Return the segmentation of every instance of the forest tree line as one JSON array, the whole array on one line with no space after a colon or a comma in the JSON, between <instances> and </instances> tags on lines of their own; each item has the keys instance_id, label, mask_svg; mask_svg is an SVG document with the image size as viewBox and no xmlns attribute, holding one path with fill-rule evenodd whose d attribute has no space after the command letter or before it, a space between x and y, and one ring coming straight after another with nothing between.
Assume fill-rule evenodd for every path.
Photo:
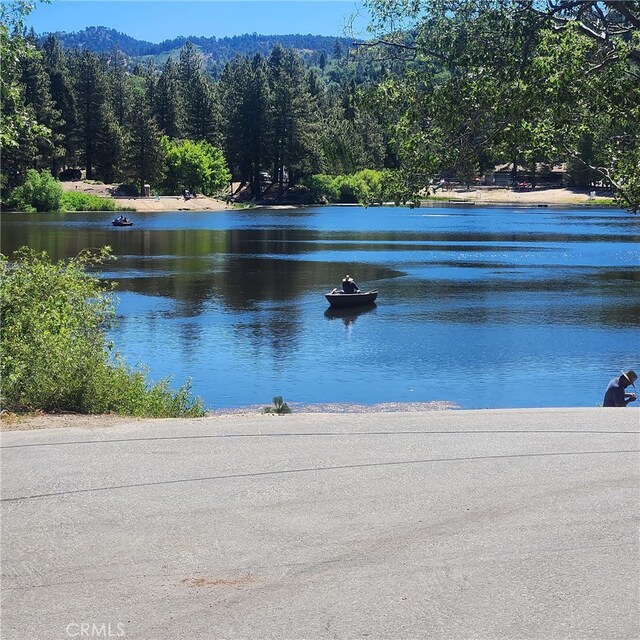
<instances>
[{"instance_id":1,"label":"forest tree line","mask_svg":"<svg viewBox=\"0 0 640 640\"><path fill-rule=\"evenodd\" d=\"M37 38L5 31L3 48L19 50L16 64L3 70L9 94L3 119L17 131L3 147L3 186L16 187L29 167L50 168L55 175L64 166L83 166L87 179L159 183L165 170L166 142L191 141L221 150L235 179L246 183L257 198L266 174L281 190L315 174L352 174L367 169L391 169L407 193L418 193L440 176L468 183L502 163L511 163L515 180L518 171L566 163L572 183L579 186L601 184L614 188L622 205L637 212L640 202L640 12L636 2L493 0L369 0L374 38L355 44L348 58L339 50L308 65L296 51L275 44L268 55L238 55L213 75L194 44L186 41L177 60L169 59L161 66L133 64L117 48L107 53L64 49L52 34L41 44ZM11 116L13 106L22 119Z\"/></svg>"},{"instance_id":2,"label":"forest tree line","mask_svg":"<svg viewBox=\"0 0 640 640\"><path fill-rule=\"evenodd\" d=\"M87 179L108 182L158 183L162 180L166 150L162 140L202 142L222 150L235 179L248 184L254 197L260 196L261 174L268 173L280 186L296 184L303 175L332 171L347 173L370 167L382 167L389 158L382 122L359 105L358 90L354 79L328 89L316 68L306 68L297 52L276 44L267 58L258 53L251 57L239 55L226 64L217 83L205 70L201 55L190 41L181 48L178 61L169 58L159 70L153 64L130 67L124 54L116 49L107 54L63 49L55 35L50 35L40 44L35 36L26 37L33 55L21 56L16 73L24 103L35 120L50 131L51 135L25 135L16 146L3 150L3 177L9 189L20 185L28 168L49 168L55 176L66 167L83 167Z\"/></svg>"},{"instance_id":3,"label":"forest tree line","mask_svg":"<svg viewBox=\"0 0 640 640\"><path fill-rule=\"evenodd\" d=\"M295 49L306 60L317 64L323 52L327 56L332 55L338 46L346 55L351 43L350 38L295 34L272 36L253 33L225 37L181 36L155 43L139 40L110 28L102 27L88 27L80 31L71 33L57 32L53 34L65 49L87 49L97 53L108 53L117 48L138 63L148 57L154 57L157 64L190 41L205 56L205 60L210 59L226 63L238 54L250 57L257 53L261 53L266 57L277 41L286 48Z\"/></svg>"}]
</instances>

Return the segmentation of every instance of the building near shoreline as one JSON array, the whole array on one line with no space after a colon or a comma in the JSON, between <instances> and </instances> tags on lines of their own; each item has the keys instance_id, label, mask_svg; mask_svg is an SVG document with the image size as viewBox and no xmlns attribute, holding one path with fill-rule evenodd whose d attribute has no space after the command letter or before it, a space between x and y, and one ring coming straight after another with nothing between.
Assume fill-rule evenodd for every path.
<instances>
[{"instance_id":1,"label":"building near shoreline","mask_svg":"<svg viewBox=\"0 0 640 640\"><path fill-rule=\"evenodd\" d=\"M567 165L564 163L556 165L551 165L540 163L536 163L535 171L520 165L517 166L515 174L515 182L550 187L562 187L567 185ZM485 175L485 185L503 187L509 187L513 186L514 180L513 163L495 165L494 171Z\"/></svg>"}]
</instances>

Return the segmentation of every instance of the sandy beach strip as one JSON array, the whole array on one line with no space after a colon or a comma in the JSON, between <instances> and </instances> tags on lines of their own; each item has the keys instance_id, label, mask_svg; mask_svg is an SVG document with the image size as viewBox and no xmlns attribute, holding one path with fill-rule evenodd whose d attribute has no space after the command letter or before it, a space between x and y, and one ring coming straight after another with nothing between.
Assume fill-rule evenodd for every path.
<instances>
[{"instance_id":1,"label":"sandy beach strip","mask_svg":"<svg viewBox=\"0 0 640 640\"><path fill-rule=\"evenodd\" d=\"M586 205L592 202L609 202L609 199L593 199L587 190L563 188L539 189L528 191L515 191L507 188L481 187L466 189L461 187L438 193L436 197L422 199L423 204L441 204L461 202L480 205L493 204L528 206L561 206ZM223 199L200 195L196 198L185 200L182 196L118 197L113 198L112 194L118 185L96 184L78 181L78 182L62 182L64 190L77 191L114 199L125 208L143 212L160 211L218 211L229 207ZM290 208L294 205L275 205L268 205L279 208Z\"/></svg>"}]
</instances>

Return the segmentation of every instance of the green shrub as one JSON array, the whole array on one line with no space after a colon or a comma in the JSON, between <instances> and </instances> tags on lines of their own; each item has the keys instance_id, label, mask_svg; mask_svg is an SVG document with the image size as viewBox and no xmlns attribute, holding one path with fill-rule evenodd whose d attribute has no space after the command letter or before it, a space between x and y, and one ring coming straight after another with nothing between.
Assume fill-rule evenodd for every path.
<instances>
[{"instance_id":1,"label":"green shrub","mask_svg":"<svg viewBox=\"0 0 640 640\"><path fill-rule=\"evenodd\" d=\"M73 191L67 191L63 193L61 209L66 212L87 211L115 211L134 210L129 207L124 207L114 200L86 193Z\"/></svg>"},{"instance_id":2,"label":"green shrub","mask_svg":"<svg viewBox=\"0 0 640 640\"><path fill-rule=\"evenodd\" d=\"M48 170L43 170L39 172L33 169L29 169L24 184L14 189L11 195L11 201L14 206L24 211L31 212L35 211L42 212L57 212L61 211L62 199L63 191L59 181L53 177Z\"/></svg>"},{"instance_id":3,"label":"green shrub","mask_svg":"<svg viewBox=\"0 0 640 640\"><path fill-rule=\"evenodd\" d=\"M316 174L307 177L302 180L302 184L309 189L311 200L314 202L326 202L337 201L340 196L340 191L337 185L336 177L324 174Z\"/></svg>"},{"instance_id":4,"label":"green shrub","mask_svg":"<svg viewBox=\"0 0 640 640\"><path fill-rule=\"evenodd\" d=\"M309 176L301 182L309 189L311 198L315 202L326 202L359 203L365 205L375 202L381 203L386 199L395 199L392 192L393 178L393 172L366 169L353 174L332 176L324 174L317 174Z\"/></svg>"},{"instance_id":5,"label":"green shrub","mask_svg":"<svg viewBox=\"0 0 640 640\"><path fill-rule=\"evenodd\" d=\"M167 167L167 172L164 187L168 193L182 193L185 189L198 191L203 194L208 195L218 192L228 184L232 177L222 152L204 140L199 141L185 140L170 140L164 136L163 142Z\"/></svg>"},{"instance_id":6,"label":"green shrub","mask_svg":"<svg viewBox=\"0 0 640 640\"><path fill-rule=\"evenodd\" d=\"M273 400L274 407L266 406L263 410L265 414L274 413L280 415L288 414L292 413L292 411L288 404L284 402L282 396L275 396Z\"/></svg>"},{"instance_id":7,"label":"green shrub","mask_svg":"<svg viewBox=\"0 0 640 640\"><path fill-rule=\"evenodd\" d=\"M358 203L358 195L362 195L364 190L364 185L353 175L342 175L337 177L337 184L339 191L339 201L343 203Z\"/></svg>"},{"instance_id":8,"label":"green shrub","mask_svg":"<svg viewBox=\"0 0 640 640\"><path fill-rule=\"evenodd\" d=\"M96 379L96 383L92 390L92 413L116 413L129 416L152 417L201 417L204 413L201 399L192 397L190 380L186 382L174 393L170 387L169 379L165 378L156 383L150 383L147 379L148 370L133 370L124 363L118 355L114 363L106 362Z\"/></svg>"},{"instance_id":9,"label":"green shrub","mask_svg":"<svg viewBox=\"0 0 640 640\"><path fill-rule=\"evenodd\" d=\"M0 254L0 310L3 326L0 341L2 360L0 367L0 399L4 410L19 412L40 410L45 412L68 411L83 413L112 412L127 415L154 417L199 416L204 412L201 401L191 397L188 383L173 393L166 378L155 385L147 382L146 372L130 369L117 354L112 355L104 333L115 313L110 287L103 285L96 276L89 274L87 270L113 258L109 247L96 251L85 251L69 261L52 262L46 253L38 253L24 246L10 260Z\"/></svg>"}]
</instances>

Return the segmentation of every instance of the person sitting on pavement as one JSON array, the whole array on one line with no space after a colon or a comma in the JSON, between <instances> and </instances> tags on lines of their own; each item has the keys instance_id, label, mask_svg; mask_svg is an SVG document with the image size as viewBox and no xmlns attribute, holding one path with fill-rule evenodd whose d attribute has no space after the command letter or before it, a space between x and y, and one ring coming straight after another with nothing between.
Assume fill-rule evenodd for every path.
<instances>
[{"instance_id":1,"label":"person sitting on pavement","mask_svg":"<svg viewBox=\"0 0 640 640\"><path fill-rule=\"evenodd\" d=\"M638 376L633 369L625 372L621 372L621 375L611 380L608 385L604 396L603 407L626 407L631 402L635 401L638 396L634 393L626 393L625 390L629 385L636 387L634 383Z\"/></svg>"}]
</instances>

